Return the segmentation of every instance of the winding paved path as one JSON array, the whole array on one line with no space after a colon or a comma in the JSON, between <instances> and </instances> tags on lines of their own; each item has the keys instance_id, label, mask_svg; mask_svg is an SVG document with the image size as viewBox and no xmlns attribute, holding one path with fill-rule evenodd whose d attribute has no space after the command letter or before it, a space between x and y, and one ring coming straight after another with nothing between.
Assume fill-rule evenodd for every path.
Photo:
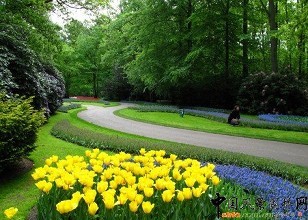
<instances>
[{"instance_id":1,"label":"winding paved path","mask_svg":"<svg viewBox=\"0 0 308 220\"><path fill-rule=\"evenodd\" d=\"M175 128L168 127L139 122L119 117L113 114L114 111L130 106L130 104L123 103L119 106L106 108L95 106L87 106L87 110L83 111L78 114L78 117L97 125L124 132L158 139L182 143L211 148L247 154L262 157L270 158L290 163L301 165L308 167L308 145L286 143L280 142L255 139L208 133Z\"/></svg>"}]
</instances>

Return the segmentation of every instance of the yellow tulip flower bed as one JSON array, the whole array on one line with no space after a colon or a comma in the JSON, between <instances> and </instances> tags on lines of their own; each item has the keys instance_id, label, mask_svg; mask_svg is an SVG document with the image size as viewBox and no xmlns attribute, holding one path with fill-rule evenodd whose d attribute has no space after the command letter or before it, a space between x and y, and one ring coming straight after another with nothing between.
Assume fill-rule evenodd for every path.
<instances>
[{"instance_id":1,"label":"yellow tulip flower bed","mask_svg":"<svg viewBox=\"0 0 308 220\"><path fill-rule=\"evenodd\" d=\"M210 196L216 194L216 186L220 183L220 179L215 175L214 164L202 165L199 161L191 159L180 160L173 154L167 157L165 151L152 151L140 150L140 155L133 155L123 152L113 155L109 155L97 149L85 151L85 157L68 155L65 159L60 159L55 155L46 160L46 165L36 169L32 176L37 181L36 185L42 192L37 205L39 219L156 219L206 219L216 214L216 210L210 201Z\"/></svg>"}]
</instances>

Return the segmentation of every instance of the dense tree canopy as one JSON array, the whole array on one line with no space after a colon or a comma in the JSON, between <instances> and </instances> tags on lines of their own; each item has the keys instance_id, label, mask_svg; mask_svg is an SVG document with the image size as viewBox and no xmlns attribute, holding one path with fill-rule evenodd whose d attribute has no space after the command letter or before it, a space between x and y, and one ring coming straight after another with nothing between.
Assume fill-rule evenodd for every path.
<instances>
[{"instance_id":1,"label":"dense tree canopy","mask_svg":"<svg viewBox=\"0 0 308 220\"><path fill-rule=\"evenodd\" d=\"M195 0L121 0L118 12L115 16L103 15L102 9L109 1L97 0L86 1L72 0L41 0L37 1L25 0L16 1L10 0L0 1L1 11L7 14L1 18L2 23L18 26L16 30L24 39L26 45L45 62L53 63L60 71L65 79L66 95L91 95L111 99L141 99L154 101L158 99L168 100L178 104L229 107L236 103L240 87L247 76L262 71L269 74L273 72L280 74L286 68L301 81L308 80L308 46L307 42L308 28L308 7L305 0L260 0L256 1L216 0L207 1ZM82 23L71 18L62 29L49 21L48 13L53 10L59 10L67 13L69 8L84 8L95 13L97 18L91 23Z\"/></svg>"}]
</instances>

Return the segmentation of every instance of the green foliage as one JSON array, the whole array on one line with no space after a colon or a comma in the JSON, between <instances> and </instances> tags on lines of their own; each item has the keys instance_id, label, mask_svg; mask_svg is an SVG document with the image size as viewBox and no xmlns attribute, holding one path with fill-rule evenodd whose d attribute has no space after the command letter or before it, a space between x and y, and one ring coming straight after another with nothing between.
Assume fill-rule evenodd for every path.
<instances>
[{"instance_id":1,"label":"green foliage","mask_svg":"<svg viewBox=\"0 0 308 220\"><path fill-rule=\"evenodd\" d=\"M0 58L1 62L0 65L0 90L4 90L9 94L17 94L28 97L34 96L33 103L36 108L39 109L46 108L46 115L53 114L62 103L62 99L64 95L64 82L59 72L50 63L41 61L34 51L30 49L22 37L19 32L19 26L9 25L0 25L0 31Z\"/></svg>"},{"instance_id":2,"label":"green foliage","mask_svg":"<svg viewBox=\"0 0 308 220\"><path fill-rule=\"evenodd\" d=\"M35 149L34 142L36 141L38 128L45 120L44 116L42 111L34 110L32 106L31 107L32 98L25 99L15 96L10 98L9 99L5 93L0 93L0 134L1 132L0 141L0 171L9 165L19 160L23 157L28 155Z\"/></svg>"},{"instance_id":3,"label":"green foliage","mask_svg":"<svg viewBox=\"0 0 308 220\"><path fill-rule=\"evenodd\" d=\"M267 74L263 72L251 75L246 78L241 86L238 97L238 101L242 108L250 113L272 113L273 111L278 112L281 114L307 115L308 109L308 84L304 79L300 79L295 75L286 70L286 71L279 73L275 73Z\"/></svg>"},{"instance_id":4,"label":"green foliage","mask_svg":"<svg viewBox=\"0 0 308 220\"><path fill-rule=\"evenodd\" d=\"M291 181L297 184L304 185L308 183L307 177L308 173L307 169L304 167L271 160L242 154L240 153L235 153L219 150L176 143L159 141L144 139L145 140L125 137L116 134L114 135L108 135L100 132L96 132L86 129L79 128L73 125L68 120L63 120L55 125L50 133L55 136L66 141L90 148L97 148L105 150L110 150L116 152L124 151L125 152L137 154L142 146L150 150L158 150L163 149L169 154L173 153L177 155L181 158L192 158L200 161L211 162L222 164L232 164L245 167L249 167L254 169L263 171L273 175L278 176Z\"/></svg>"},{"instance_id":5,"label":"green foliage","mask_svg":"<svg viewBox=\"0 0 308 220\"><path fill-rule=\"evenodd\" d=\"M63 105L58 108L58 111L61 112L67 113L69 110L74 109L81 108L81 104L72 103L68 103L70 104Z\"/></svg>"}]
</instances>

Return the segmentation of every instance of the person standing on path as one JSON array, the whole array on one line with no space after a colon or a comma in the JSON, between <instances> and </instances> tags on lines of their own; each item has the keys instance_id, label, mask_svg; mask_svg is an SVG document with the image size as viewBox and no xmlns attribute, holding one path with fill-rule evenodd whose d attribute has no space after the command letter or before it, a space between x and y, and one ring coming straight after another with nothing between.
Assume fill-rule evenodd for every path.
<instances>
[{"instance_id":1,"label":"person standing on path","mask_svg":"<svg viewBox=\"0 0 308 220\"><path fill-rule=\"evenodd\" d=\"M230 114L228 118L228 123L232 125L239 125L240 121L240 109L238 105L235 105L233 110Z\"/></svg>"}]
</instances>

